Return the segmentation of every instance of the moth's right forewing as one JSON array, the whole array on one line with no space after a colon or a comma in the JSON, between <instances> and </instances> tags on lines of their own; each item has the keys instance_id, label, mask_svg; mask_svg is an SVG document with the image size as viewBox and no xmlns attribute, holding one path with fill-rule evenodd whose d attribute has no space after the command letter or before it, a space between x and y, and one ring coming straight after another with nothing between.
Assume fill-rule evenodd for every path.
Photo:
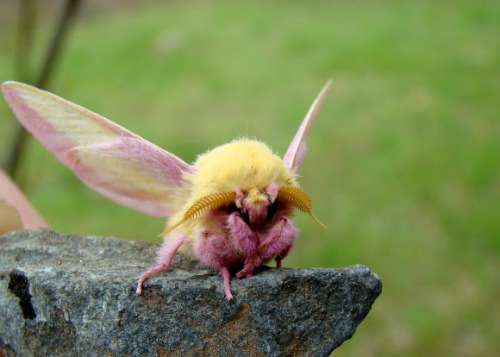
<instances>
[{"instance_id":1,"label":"moth's right forewing","mask_svg":"<svg viewBox=\"0 0 500 357\"><path fill-rule=\"evenodd\" d=\"M169 216L175 213L175 200L178 195L178 190L182 188L187 168L179 167L177 158L173 155L142 139L118 137L98 144L76 147L67 153L67 164L84 183L103 195L123 205L151 215L160 217Z\"/></svg>"},{"instance_id":2,"label":"moth's right forewing","mask_svg":"<svg viewBox=\"0 0 500 357\"><path fill-rule=\"evenodd\" d=\"M133 133L106 119L82 107L55 95L23 83L9 81L2 84L1 88L5 98L16 116L23 126L29 131L62 161L65 163L66 152L74 147L93 144L105 141L118 136L135 136Z\"/></svg>"},{"instance_id":3,"label":"moth's right forewing","mask_svg":"<svg viewBox=\"0 0 500 357\"><path fill-rule=\"evenodd\" d=\"M154 216L165 216L173 213L175 190L182 188L185 175L194 173L195 169L179 158L99 115L50 93L22 83L14 82L4 82L1 87L5 97L19 121L82 180L93 189L121 204Z\"/></svg>"}]
</instances>

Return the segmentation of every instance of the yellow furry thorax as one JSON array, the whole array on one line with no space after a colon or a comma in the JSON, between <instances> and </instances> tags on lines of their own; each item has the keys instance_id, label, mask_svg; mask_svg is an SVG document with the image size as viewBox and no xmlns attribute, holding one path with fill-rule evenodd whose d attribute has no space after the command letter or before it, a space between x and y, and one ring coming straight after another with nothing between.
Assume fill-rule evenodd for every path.
<instances>
[{"instance_id":1,"label":"yellow furry thorax","mask_svg":"<svg viewBox=\"0 0 500 357\"><path fill-rule=\"evenodd\" d=\"M254 188L265 190L273 181L280 186L297 186L295 176L284 164L281 158L272 152L268 146L260 141L247 139L239 139L229 143L219 146L199 156L194 166L198 172L192 177L192 195L198 199L203 196L217 192L227 192L239 189L246 191Z\"/></svg>"}]
</instances>

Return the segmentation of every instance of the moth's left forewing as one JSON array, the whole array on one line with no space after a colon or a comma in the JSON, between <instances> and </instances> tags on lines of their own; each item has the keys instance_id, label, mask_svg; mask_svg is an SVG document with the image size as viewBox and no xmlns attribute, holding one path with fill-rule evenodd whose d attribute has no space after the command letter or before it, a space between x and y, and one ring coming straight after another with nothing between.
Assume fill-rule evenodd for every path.
<instances>
[{"instance_id":1,"label":"moth's left forewing","mask_svg":"<svg viewBox=\"0 0 500 357\"><path fill-rule=\"evenodd\" d=\"M305 158L307 151L306 142L305 142L311 128L319 114L320 110L326 99L331 89L332 82L330 79L322 89L314 101L301 124L288 149L283 158L283 163L292 173L296 173ZM326 226L317 219L312 212L312 200L306 192L297 187L280 187L278 194L278 198L290 205L302 211L307 212L321 227L326 228Z\"/></svg>"},{"instance_id":2,"label":"moth's left forewing","mask_svg":"<svg viewBox=\"0 0 500 357\"><path fill-rule=\"evenodd\" d=\"M325 101L330 91L333 82L330 79L322 89L314 101L306 115L283 158L284 163L291 171L296 172L302 163L306 155L307 150L305 141L310 130L320 112L321 108Z\"/></svg>"}]
</instances>

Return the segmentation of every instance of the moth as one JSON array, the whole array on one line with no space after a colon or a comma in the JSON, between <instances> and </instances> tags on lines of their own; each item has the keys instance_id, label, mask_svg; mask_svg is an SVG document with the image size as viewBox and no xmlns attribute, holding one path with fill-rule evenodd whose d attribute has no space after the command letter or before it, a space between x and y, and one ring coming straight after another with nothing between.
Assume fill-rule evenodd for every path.
<instances>
[{"instance_id":1,"label":"moth","mask_svg":"<svg viewBox=\"0 0 500 357\"><path fill-rule=\"evenodd\" d=\"M306 156L305 140L331 88L331 80L326 84L311 106L283 158L276 155L262 142L249 139L238 139L201 154L192 165L113 122L82 107L53 94L19 82L7 81L0 86L4 96L20 123L73 171L86 185L118 203L149 215L159 217L169 217L156 263L139 277L136 293L141 295L144 281L158 272L168 269L174 255L179 249L195 258L204 266L218 271L222 275L226 300L234 299L230 287L230 270L237 270L236 278L250 277L256 268L274 259L279 269L291 249L299 231L291 220L295 209L308 213L319 225L324 226L312 213L312 199L297 183L297 171Z\"/></svg>"}]
</instances>

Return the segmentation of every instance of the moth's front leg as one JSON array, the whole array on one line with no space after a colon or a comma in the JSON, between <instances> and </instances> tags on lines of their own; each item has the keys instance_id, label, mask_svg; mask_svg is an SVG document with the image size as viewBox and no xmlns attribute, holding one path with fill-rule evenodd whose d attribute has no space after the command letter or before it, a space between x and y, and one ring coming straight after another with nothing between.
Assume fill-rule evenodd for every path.
<instances>
[{"instance_id":1,"label":"moth's front leg","mask_svg":"<svg viewBox=\"0 0 500 357\"><path fill-rule=\"evenodd\" d=\"M241 216L238 212L234 212L229 215L227 222L227 225L230 231L231 235L236 241L241 249L245 252L246 258L244 262L244 267L252 264L258 255L257 252L259 244L259 238L246 222L245 222ZM250 270L244 277L249 277L252 275Z\"/></svg>"},{"instance_id":2,"label":"moth's front leg","mask_svg":"<svg viewBox=\"0 0 500 357\"><path fill-rule=\"evenodd\" d=\"M239 246L245 253L247 257L251 257L256 253L259 241L258 238L247 223L246 223L238 212L232 212L227 219L227 226L229 230L231 236L235 239Z\"/></svg>"},{"instance_id":3,"label":"moth's front leg","mask_svg":"<svg viewBox=\"0 0 500 357\"><path fill-rule=\"evenodd\" d=\"M266 261L275 256L279 268L281 265L281 261L289 252L298 234L298 228L293 224L289 218L285 216L281 216L276 221L275 225L270 230L268 234L258 246L255 254L247 259L244 268L236 274L238 278L251 276L252 271Z\"/></svg>"},{"instance_id":4,"label":"moth's front leg","mask_svg":"<svg viewBox=\"0 0 500 357\"><path fill-rule=\"evenodd\" d=\"M163 242L158 254L157 260L157 264L150 268L141 275L138 281L136 292L139 296L142 292L142 285L145 280L163 270L168 269L170 265L174 255L179 248L185 241L188 236L184 233L179 232L171 235Z\"/></svg>"}]
</instances>

